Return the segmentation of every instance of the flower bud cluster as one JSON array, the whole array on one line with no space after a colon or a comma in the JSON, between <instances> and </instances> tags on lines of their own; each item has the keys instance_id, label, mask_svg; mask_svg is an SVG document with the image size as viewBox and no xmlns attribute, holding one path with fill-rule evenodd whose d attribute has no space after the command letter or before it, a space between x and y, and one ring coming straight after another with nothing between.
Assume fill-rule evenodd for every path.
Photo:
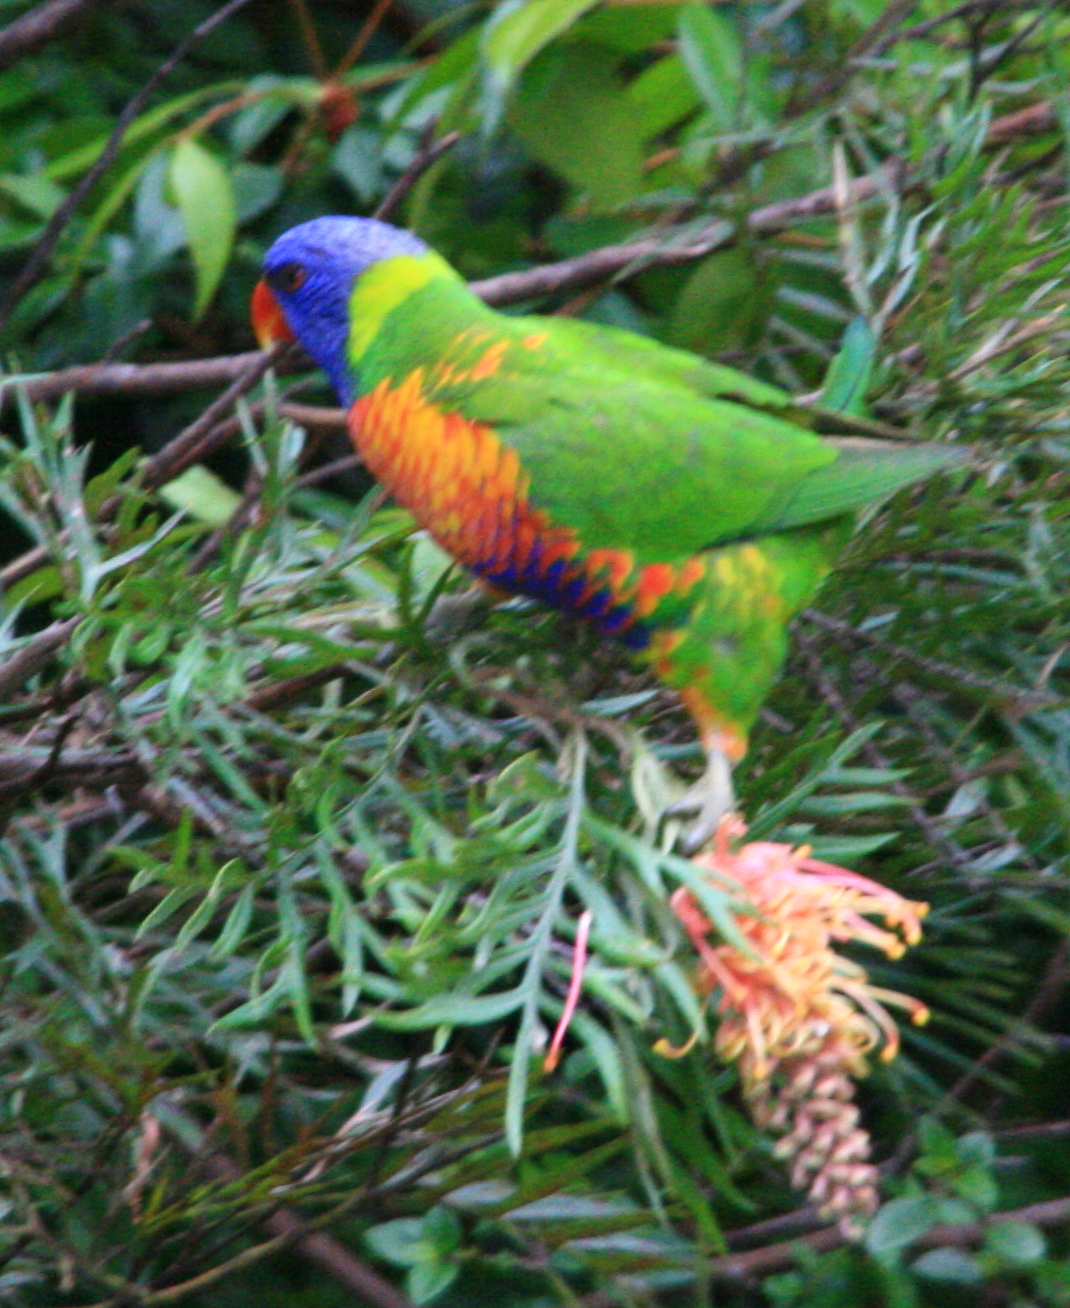
<instances>
[{"instance_id":1,"label":"flower bud cluster","mask_svg":"<svg viewBox=\"0 0 1070 1308\"><path fill-rule=\"evenodd\" d=\"M899 1033L884 1004L906 1008L915 1024L927 1020L925 1006L908 997L872 986L863 968L833 950L832 942L862 941L895 958L918 939L926 905L909 901L875 882L810 857L810 850L771 842L752 842L730 849L747 828L732 814L722 821L711 851L695 859L723 885L726 877L738 883L756 911L736 918L749 949L710 941L712 926L689 890L678 890L671 901L699 956L698 987L715 996L720 1020L715 1046L722 1059L738 1062L744 1094L757 1124L782 1133L775 1154L789 1164L791 1180L852 1238L861 1232L860 1220L877 1208L876 1169L869 1161L870 1141L853 1100L854 1080L867 1072L867 1055L879 1047L882 1060L896 1056ZM883 917L885 929L874 925L867 916Z\"/></svg>"}]
</instances>

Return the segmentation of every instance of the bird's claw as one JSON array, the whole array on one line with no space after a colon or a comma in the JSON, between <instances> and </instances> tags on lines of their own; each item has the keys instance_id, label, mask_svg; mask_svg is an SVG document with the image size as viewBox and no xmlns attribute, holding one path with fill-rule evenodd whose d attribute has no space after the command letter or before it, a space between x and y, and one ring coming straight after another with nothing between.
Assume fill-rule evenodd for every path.
<instances>
[{"instance_id":1,"label":"bird's claw","mask_svg":"<svg viewBox=\"0 0 1070 1308\"><path fill-rule=\"evenodd\" d=\"M687 792L684 796L665 810L665 817L694 818L694 823L680 834L679 841L682 851L689 856L698 852L712 839L723 817L735 808L735 796L732 782L731 763L720 749L714 748L709 751L706 770L703 775Z\"/></svg>"}]
</instances>

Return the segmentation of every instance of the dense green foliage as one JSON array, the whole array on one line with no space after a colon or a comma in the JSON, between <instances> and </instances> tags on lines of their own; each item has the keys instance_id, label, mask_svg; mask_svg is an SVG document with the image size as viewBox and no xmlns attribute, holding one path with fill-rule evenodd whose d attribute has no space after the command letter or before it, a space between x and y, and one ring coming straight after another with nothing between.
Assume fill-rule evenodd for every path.
<instances>
[{"instance_id":1,"label":"dense green foliage","mask_svg":"<svg viewBox=\"0 0 1070 1308\"><path fill-rule=\"evenodd\" d=\"M319 212L371 212L432 133L462 133L405 197L404 219L475 279L646 236L667 247L717 234L721 248L678 267L659 259L524 304L630 326L721 360L907 436L970 442L975 470L900 494L865 521L814 612L795 625L793 655L737 778L752 834L807 844L931 906L924 942L897 962L857 954L878 983L923 998L934 1017L862 1085L860 1103L887 1173L883 1207L862 1245L731 1262L725 1257L811 1228L786 1216L802 1202L710 1047L717 1021L692 986L694 955L667 899L688 883L727 940L744 906L659 842L652 815L702 760L686 715L612 648L539 606L512 600L461 623L437 602L466 579L357 473L316 481L320 442L279 414L293 395L331 402L318 375L271 377L239 411L231 446L157 492L139 482L138 449L156 451L207 404L204 392L36 402L5 380L0 475L5 559L41 549L4 575L0 709L0 1302L328 1306L358 1301L330 1258L349 1249L420 1304L837 1306L1070 1305L1070 1243L1051 1206L984 1226L987 1217L1070 1195L1066 938L1070 930L1070 386L1066 196L1070 22L1057 6L848 0L705 6L510 0L496 8L389 9L350 67L331 77L367 17L323 0L304 6L264 0L197 45L136 121L2 331L9 378L98 359L176 360L252 348L245 307L262 252L278 232ZM100 5L81 27L0 72L0 296L142 82L213 4ZM583 999L560 1070L543 1075L540 1052L562 1006L579 912L595 917ZM285 1236L282 1207L334 1239L329 1256ZM653 1051L695 1033L695 1048L676 1061ZM828 185L836 202L789 204ZM400 1305L375 1281L367 1302Z\"/></svg>"}]
</instances>

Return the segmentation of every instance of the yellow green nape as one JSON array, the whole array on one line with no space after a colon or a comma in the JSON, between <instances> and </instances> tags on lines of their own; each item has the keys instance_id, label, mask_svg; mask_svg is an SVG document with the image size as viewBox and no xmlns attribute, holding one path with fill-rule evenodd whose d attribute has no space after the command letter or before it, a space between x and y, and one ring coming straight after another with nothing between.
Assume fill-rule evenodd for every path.
<instances>
[{"instance_id":1,"label":"yellow green nape","mask_svg":"<svg viewBox=\"0 0 1070 1308\"><path fill-rule=\"evenodd\" d=\"M351 325L348 341L349 359L355 363L360 360L376 336L385 319L411 295L433 280L444 276L459 281L459 276L446 261L433 251L417 255L402 255L382 260L370 266L357 280L350 297L349 308Z\"/></svg>"}]
</instances>

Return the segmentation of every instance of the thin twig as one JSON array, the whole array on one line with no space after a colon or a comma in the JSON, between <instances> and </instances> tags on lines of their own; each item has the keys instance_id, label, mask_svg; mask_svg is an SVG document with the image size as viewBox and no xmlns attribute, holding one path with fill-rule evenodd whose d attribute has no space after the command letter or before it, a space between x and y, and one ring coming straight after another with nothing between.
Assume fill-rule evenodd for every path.
<instances>
[{"instance_id":1,"label":"thin twig","mask_svg":"<svg viewBox=\"0 0 1070 1308\"><path fill-rule=\"evenodd\" d=\"M29 289L39 280L62 234L81 202L118 156L126 132L159 87L182 62L192 48L230 17L248 4L251 0L230 0L221 9L197 26L176 48L122 110L99 156L54 212L37 244L0 305L0 332L5 327L14 309Z\"/></svg>"},{"instance_id":2,"label":"thin twig","mask_svg":"<svg viewBox=\"0 0 1070 1308\"><path fill-rule=\"evenodd\" d=\"M1037 134L1058 129L1059 121L1053 105L1047 102L1042 102L1007 114L993 120L989 127L986 139L986 145L993 146L1004 144L1020 136Z\"/></svg>"},{"instance_id":3,"label":"thin twig","mask_svg":"<svg viewBox=\"0 0 1070 1308\"><path fill-rule=\"evenodd\" d=\"M967 2L959 5L933 18L925 20L906 28L884 34L880 40L870 45L865 54L872 58L878 57L900 41L920 39L939 27L957 19L978 12L983 13L1007 8L1006 0L967 0ZM855 59L861 58L860 54L852 52Z\"/></svg>"},{"instance_id":4,"label":"thin twig","mask_svg":"<svg viewBox=\"0 0 1070 1308\"><path fill-rule=\"evenodd\" d=\"M970 860L966 851L957 842L940 830L933 818L923 809L903 782L897 779L891 783L890 789L906 803L908 813L922 833L930 847L956 866L966 866ZM813 682L824 701L831 707L849 731L858 731L862 725L851 711L842 695L827 673L815 648L813 640L803 632L796 632L796 641ZM870 765L888 771L893 770L894 764L873 741L869 739L861 749Z\"/></svg>"},{"instance_id":5,"label":"thin twig","mask_svg":"<svg viewBox=\"0 0 1070 1308\"><path fill-rule=\"evenodd\" d=\"M919 653L909 647L893 642L873 633L860 629L845 621L809 607L800 616L806 621L824 630L880 650L883 656L895 660L902 660L927 673L960 686L983 692L1004 706L1012 706L1019 712L1032 712L1061 703L1058 697L1033 693L1012 685Z\"/></svg>"},{"instance_id":6,"label":"thin twig","mask_svg":"<svg viewBox=\"0 0 1070 1308\"><path fill-rule=\"evenodd\" d=\"M847 53L845 63L849 64L856 60L862 59L877 48L885 48L898 37L894 30L916 8L920 0L893 0L855 43Z\"/></svg>"},{"instance_id":7,"label":"thin twig","mask_svg":"<svg viewBox=\"0 0 1070 1308\"><path fill-rule=\"evenodd\" d=\"M309 14L305 0L290 0L301 36L309 56L313 77L321 83L327 79L327 68L317 32Z\"/></svg>"},{"instance_id":8,"label":"thin twig","mask_svg":"<svg viewBox=\"0 0 1070 1308\"><path fill-rule=\"evenodd\" d=\"M304 488L314 486L337 475L354 470L363 466L363 461L357 454L349 455L319 466L298 477L294 483L295 487Z\"/></svg>"},{"instance_id":9,"label":"thin twig","mask_svg":"<svg viewBox=\"0 0 1070 1308\"><path fill-rule=\"evenodd\" d=\"M333 72L333 78L338 81L357 61L371 39L393 0L377 0L353 42Z\"/></svg>"},{"instance_id":10,"label":"thin twig","mask_svg":"<svg viewBox=\"0 0 1070 1308\"><path fill-rule=\"evenodd\" d=\"M257 355L254 360L216 400L205 409L195 422L145 463L141 475L141 484L147 488L154 489L172 480L181 472L202 458L216 446L209 438L214 429L238 399L250 389L288 350L288 344L280 341L269 350Z\"/></svg>"},{"instance_id":11,"label":"thin twig","mask_svg":"<svg viewBox=\"0 0 1070 1308\"><path fill-rule=\"evenodd\" d=\"M385 221L394 213L420 177L440 158L456 144L462 134L458 130L447 134L437 141L430 142L420 149L410 164L397 179L373 214L374 219Z\"/></svg>"},{"instance_id":12,"label":"thin twig","mask_svg":"<svg viewBox=\"0 0 1070 1308\"><path fill-rule=\"evenodd\" d=\"M62 35L100 1L98 0L46 0L0 31L0 71L4 70Z\"/></svg>"},{"instance_id":13,"label":"thin twig","mask_svg":"<svg viewBox=\"0 0 1070 1308\"><path fill-rule=\"evenodd\" d=\"M345 1288L358 1296L362 1302L381 1308L413 1308L412 1301L391 1283L357 1258L341 1243L323 1232L311 1232L301 1217L290 1208L279 1208L264 1219L263 1226L272 1235L292 1238L294 1252L305 1258ZM216 1155L208 1159L208 1170L218 1178L233 1183L241 1180L241 1171L231 1159Z\"/></svg>"},{"instance_id":14,"label":"thin twig","mask_svg":"<svg viewBox=\"0 0 1070 1308\"><path fill-rule=\"evenodd\" d=\"M243 356L248 362L246 368L218 398L190 425L143 465L141 472L141 485L147 489L157 489L230 439L234 430L229 421L222 421L232 405L262 377L276 362L285 357L290 347L280 341L268 351ZM0 590L9 587L46 564L50 556L46 546L37 546L14 559L0 570ZM119 507L120 497L114 494L102 504L97 514L97 521L108 522Z\"/></svg>"}]
</instances>

